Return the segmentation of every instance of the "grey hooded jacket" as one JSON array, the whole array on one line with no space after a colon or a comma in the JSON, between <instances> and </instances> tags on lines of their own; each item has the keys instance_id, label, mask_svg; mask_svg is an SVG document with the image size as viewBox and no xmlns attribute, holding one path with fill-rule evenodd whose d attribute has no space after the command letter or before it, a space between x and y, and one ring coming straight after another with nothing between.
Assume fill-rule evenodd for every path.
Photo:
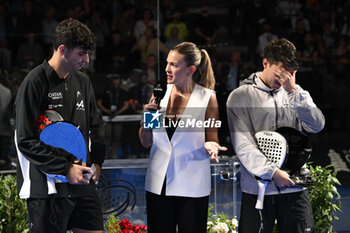
<instances>
[{"instance_id":1,"label":"grey hooded jacket","mask_svg":"<svg viewBox=\"0 0 350 233\"><path fill-rule=\"evenodd\" d=\"M263 179L271 180L277 169L276 165L268 160L260 151L257 147L254 137L255 133L264 130L269 130L274 131L280 127L292 127L301 131L305 131L311 133L316 133L322 130L325 123L325 119L321 111L316 106L308 92L304 90L298 85L296 91L290 94L282 88L274 90L266 86L260 79L261 71L253 74L250 77L242 81L240 87L232 91L227 100L227 108L228 120L233 147L241 163L241 188L243 192L254 194L258 194L258 187L255 175ZM266 195L295 192L303 190L302 188L283 188L278 190L273 182L268 186L265 193Z\"/></svg>"}]
</instances>

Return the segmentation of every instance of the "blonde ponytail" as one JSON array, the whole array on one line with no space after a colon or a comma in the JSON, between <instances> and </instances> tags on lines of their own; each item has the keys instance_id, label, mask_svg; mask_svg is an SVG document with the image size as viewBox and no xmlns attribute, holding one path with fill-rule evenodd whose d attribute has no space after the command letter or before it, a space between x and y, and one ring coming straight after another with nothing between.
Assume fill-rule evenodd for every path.
<instances>
[{"instance_id":1,"label":"blonde ponytail","mask_svg":"<svg viewBox=\"0 0 350 233\"><path fill-rule=\"evenodd\" d=\"M215 87L215 82L214 73L212 67L211 61L209 56L206 50L202 49L200 50L201 54L201 61L197 68L197 69L193 76L195 80L194 81L200 85L213 90Z\"/></svg>"},{"instance_id":2,"label":"blonde ponytail","mask_svg":"<svg viewBox=\"0 0 350 233\"><path fill-rule=\"evenodd\" d=\"M183 55L185 61L188 66L194 65L197 68L192 77L194 82L202 86L213 90L215 86L215 79L210 58L206 50L202 49L200 50L194 43L188 42L183 42L175 47L173 50Z\"/></svg>"}]
</instances>

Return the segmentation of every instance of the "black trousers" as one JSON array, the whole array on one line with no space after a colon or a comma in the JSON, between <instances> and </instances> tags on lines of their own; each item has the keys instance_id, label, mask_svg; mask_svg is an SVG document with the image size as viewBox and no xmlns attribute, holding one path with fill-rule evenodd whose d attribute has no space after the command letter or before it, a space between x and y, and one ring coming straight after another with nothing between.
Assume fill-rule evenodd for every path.
<instances>
[{"instance_id":1,"label":"black trousers","mask_svg":"<svg viewBox=\"0 0 350 233\"><path fill-rule=\"evenodd\" d=\"M151 233L206 233L208 209L209 196L197 198L186 197L170 196L165 196L163 191L161 195L157 195L150 192L146 192L147 221L148 232Z\"/></svg>"},{"instance_id":2,"label":"black trousers","mask_svg":"<svg viewBox=\"0 0 350 233\"><path fill-rule=\"evenodd\" d=\"M275 222L275 219L277 219L279 233L310 233L314 232L314 225L311 205L308 196L307 190L304 191L286 194L272 195L265 195L262 213L263 219L264 233L272 233ZM245 193L242 193L242 204L239 223L239 233L258 233L260 226L260 218L259 211L255 207L257 196Z\"/></svg>"},{"instance_id":3,"label":"black trousers","mask_svg":"<svg viewBox=\"0 0 350 233\"><path fill-rule=\"evenodd\" d=\"M30 224L30 229L32 233L65 233L69 229L75 228L89 230L103 230L103 218L100 203L96 192L88 195L80 197L68 198L63 197L61 198L57 197L41 198L31 198L27 199L28 215Z\"/></svg>"}]
</instances>

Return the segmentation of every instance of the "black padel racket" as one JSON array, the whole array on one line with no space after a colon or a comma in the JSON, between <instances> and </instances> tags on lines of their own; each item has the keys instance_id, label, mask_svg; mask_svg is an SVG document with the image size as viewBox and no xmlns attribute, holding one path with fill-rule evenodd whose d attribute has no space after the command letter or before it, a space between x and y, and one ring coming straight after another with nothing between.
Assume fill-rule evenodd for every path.
<instances>
[{"instance_id":1,"label":"black padel racket","mask_svg":"<svg viewBox=\"0 0 350 233\"><path fill-rule=\"evenodd\" d=\"M294 128L287 127L283 127L273 131L261 131L256 133L255 137L259 150L272 162L276 164L279 168L288 172L292 179L299 186L307 186L311 184L305 178L300 178L297 174L305 163L306 163L311 155L311 143L307 136L306 136ZM258 197L256 204L256 209L263 209L263 202L266 188L271 181L272 180L265 180L257 178L259 188Z\"/></svg>"}]
</instances>

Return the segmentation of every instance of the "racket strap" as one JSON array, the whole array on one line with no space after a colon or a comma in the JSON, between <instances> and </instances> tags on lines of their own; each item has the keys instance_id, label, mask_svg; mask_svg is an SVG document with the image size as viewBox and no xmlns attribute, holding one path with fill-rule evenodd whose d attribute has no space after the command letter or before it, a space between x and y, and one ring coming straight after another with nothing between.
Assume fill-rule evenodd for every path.
<instances>
[{"instance_id":1,"label":"racket strap","mask_svg":"<svg viewBox=\"0 0 350 233\"><path fill-rule=\"evenodd\" d=\"M260 220L260 225L258 233L263 233L264 232L264 228L263 219L262 209L258 209Z\"/></svg>"}]
</instances>

